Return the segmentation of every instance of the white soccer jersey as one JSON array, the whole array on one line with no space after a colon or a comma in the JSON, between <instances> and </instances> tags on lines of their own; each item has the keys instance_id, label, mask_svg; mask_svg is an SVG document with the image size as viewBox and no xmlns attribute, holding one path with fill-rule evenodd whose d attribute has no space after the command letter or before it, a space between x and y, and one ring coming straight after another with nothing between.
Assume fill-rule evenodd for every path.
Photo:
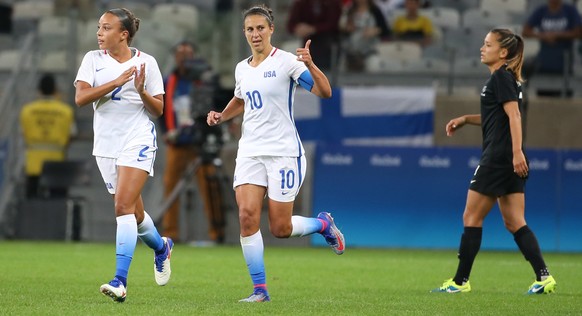
<instances>
[{"instance_id":1,"label":"white soccer jersey","mask_svg":"<svg viewBox=\"0 0 582 316\"><path fill-rule=\"evenodd\" d=\"M144 105L135 87L133 79L93 103L94 113L93 123L94 133L94 140L93 155L102 157L117 158L126 144L136 137L144 133L150 133L153 125L148 116ZM87 82L93 87L102 85L115 79L132 66L136 66L139 72L141 64L145 63L145 88L148 93L153 96L164 94L163 79L155 58L134 48L131 48L134 55L128 62L120 63L109 55L106 50L96 50L90 51L84 56L74 83L81 81Z\"/></svg>"},{"instance_id":2,"label":"white soccer jersey","mask_svg":"<svg viewBox=\"0 0 582 316\"><path fill-rule=\"evenodd\" d=\"M235 71L236 84L234 93L237 98L244 99L244 114L242 126L242 135L239 142L238 157L269 156L277 156L300 157L305 153L294 122L293 110L294 96L298 78L307 69L304 63L296 60L296 56L288 52L273 48L268 57L257 68L249 65L249 59L245 59L237 64Z\"/></svg>"}]
</instances>

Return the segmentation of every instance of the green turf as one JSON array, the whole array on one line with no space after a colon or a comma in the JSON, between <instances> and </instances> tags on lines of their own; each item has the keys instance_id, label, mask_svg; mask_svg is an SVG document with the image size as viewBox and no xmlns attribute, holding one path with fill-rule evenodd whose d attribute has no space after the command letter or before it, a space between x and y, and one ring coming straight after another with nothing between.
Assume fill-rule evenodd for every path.
<instances>
[{"instance_id":1,"label":"green turf","mask_svg":"<svg viewBox=\"0 0 582 316\"><path fill-rule=\"evenodd\" d=\"M265 257L269 289L272 301L267 304L238 304L238 299L248 296L252 290L251 282L239 247L194 248L176 244L172 258L172 280L164 287L157 286L153 277L153 253L142 244L138 245L129 276L128 295L125 303L115 303L99 293L99 286L110 280L114 271L114 244L8 242L0 242L0 315L278 315L459 315L464 314L493 315L573 315L582 313L582 254L546 254L546 260L558 283L557 294L529 296L524 295L534 276L529 265L518 252L481 252L477 258L471 279L472 293L452 294L428 293L454 274L457 261L455 251L348 249L344 255L338 257L328 248L285 248L267 247Z\"/></svg>"}]
</instances>

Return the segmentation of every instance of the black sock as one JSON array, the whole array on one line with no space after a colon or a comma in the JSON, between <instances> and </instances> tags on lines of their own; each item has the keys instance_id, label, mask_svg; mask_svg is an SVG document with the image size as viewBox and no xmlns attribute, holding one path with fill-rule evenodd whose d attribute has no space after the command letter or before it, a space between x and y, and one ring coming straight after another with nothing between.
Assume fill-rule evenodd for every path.
<instances>
[{"instance_id":1,"label":"black sock","mask_svg":"<svg viewBox=\"0 0 582 316\"><path fill-rule=\"evenodd\" d=\"M536 275L536 280L541 281L542 276L546 276L550 274L549 273L541 252L537 239L535 235L527 225L526 225L518 229L514 234L514 239L520 250L524 256L527 261L529 261Z\"/></svg>"},{"instance_id":2,"label":"black sock","mask_svg":"<svg viewBox=\"0 0 582 316\"><path fill-rule=\"evenodd\" d=\"M482 227L464 227L464 232L462 235L458 254L459 264L454 278L453 279L459 286L468 281L474 260L480 249L482 237Z\"/></svg>"}]
</instances>

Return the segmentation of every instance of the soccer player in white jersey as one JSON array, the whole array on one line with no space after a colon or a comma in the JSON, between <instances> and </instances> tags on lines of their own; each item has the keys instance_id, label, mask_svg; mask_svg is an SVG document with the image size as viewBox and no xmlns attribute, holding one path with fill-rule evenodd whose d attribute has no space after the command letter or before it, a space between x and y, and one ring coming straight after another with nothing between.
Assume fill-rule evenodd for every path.
<instances>
[{"instance_id":1,"label":"soccer player in white jersey","mask_svg":"<svg viewBox=\"0 0 582 316\"><path fill-rule=\"evenodd\" d=\"M139 27L139 20L128 9L113 9L105 12L99 19L97 30L97 37L99 49L88 52L83 59L74 83L76 88L75 104L81 107L92 103L94 110L94 142L93 153L107 189L114 199L117 225L116 238L116 271L113 279L99 288L102 293L117 302L125 302L128 273L138 237L147 245L155 251L154 260L154 273L156 282L160 285L165 285L169 280L171 272L170 259L173 243L171 239L160 236L150 216L145 212L141 192L148 177L154 174L153 168L157 147L155 127L145 111L158 118L163 113L163 80L156 60L151 56L134 48L129 46Z\"/></svg>"},{"instance_id":2,"label":"soccer player in white jersey","mask_svg":"<svg viewBox=\"0 0 582 316\"><path fill-rule=\"evenodd\" d=\"M268 195L270 232L276 237L283 238L304 236L316 233L322 234L327 242L338 255L344 253L345 243L344 238L328 212L320 212L316 219L292 215L294 201L305 176L306 164L303 147L294 123L293 112L294 94L297 84L321 98L331 98L332 90L327 77L313 62L309 52L310 39L303 47L296 50L297 56L272 46L271 39L274 29L272 10L263 5L251 7L243 13L244 33L253 55L236 65L235 75L236 83L234 95L222 112L210 111L207 118L208 125L216 125L243 113L242 136L239 142L233 185L239 210L240 240L244 256L254 287L253 293L240 302L265 302L271 300L267 290L263 255L264 247L260 227L260 218L264 196Z\"/></svg>"}]
</instances>

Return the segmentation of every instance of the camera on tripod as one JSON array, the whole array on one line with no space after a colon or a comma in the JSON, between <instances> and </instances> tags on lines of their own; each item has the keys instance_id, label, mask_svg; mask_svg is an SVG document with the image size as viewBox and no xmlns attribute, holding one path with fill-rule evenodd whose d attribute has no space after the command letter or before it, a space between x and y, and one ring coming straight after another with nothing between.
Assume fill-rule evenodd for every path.
<instances>
[{"instance_id":1,"label":"camera on tripod","mask_svg":"<svg viewBox=\"0 0 582 316\"><path fill-rule=\"evenodd\" d=\"M211 67L204 59L200 58L192 58L184 61L184 66L185 72L183 78L188 80L195 81L211 81L215 75Z\"/></svg>"},{"instance_id":2,"label":"camera on tripod","mask_svg":"<svg viewBox=\"0 0 582 316\"><path fill-rule=\"evenodd\" d=\"M194 130L192 135L194 144L199 148L203 163L219 163L217 161L222 144L222 126L209 126L206 121L207 113L212 110L215 110L216 96L219 86L218 76L204 59L191 59L185 61L186 77L193 82L193 88L190 93L191 103L191 112L194 123L192 127Z\"/></svg>"}]
</instances>

